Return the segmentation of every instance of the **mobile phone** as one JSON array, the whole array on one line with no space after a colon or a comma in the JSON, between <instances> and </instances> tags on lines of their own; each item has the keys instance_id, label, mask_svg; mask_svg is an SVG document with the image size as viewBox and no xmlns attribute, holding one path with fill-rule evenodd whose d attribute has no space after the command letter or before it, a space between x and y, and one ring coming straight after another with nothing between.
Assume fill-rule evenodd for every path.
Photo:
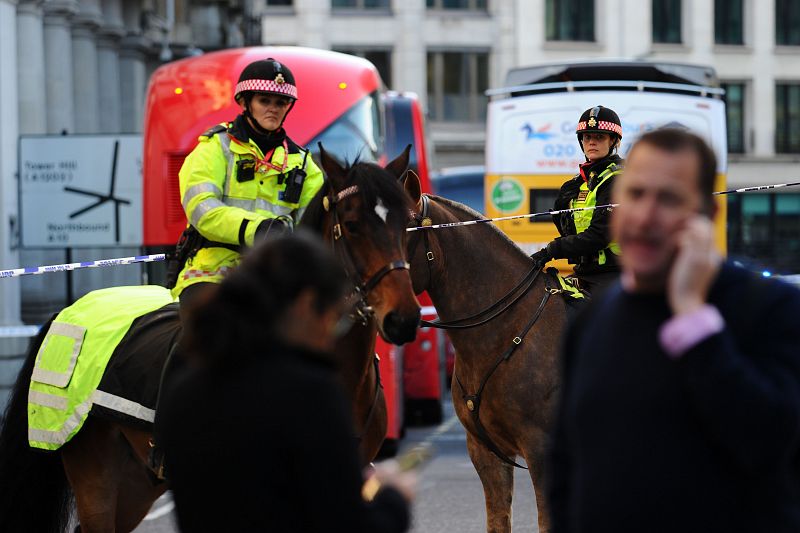
<instances>
[{"instance_id":1,"label":"mobile phone","mask_svg":"<svg viewBox=\"0 0 800 533\"><path fill-rule=\"evenodd\" d=\"M412 448L397 458L396 461L401 472L405 472L419 468L430 460L433 456L433 451L432 446L428 443L423 443ZM362 496L365 501L372 501L381 487L381 485L375 476L371 476L364 484L362 488Z\"/></svg>"}]
</instances>

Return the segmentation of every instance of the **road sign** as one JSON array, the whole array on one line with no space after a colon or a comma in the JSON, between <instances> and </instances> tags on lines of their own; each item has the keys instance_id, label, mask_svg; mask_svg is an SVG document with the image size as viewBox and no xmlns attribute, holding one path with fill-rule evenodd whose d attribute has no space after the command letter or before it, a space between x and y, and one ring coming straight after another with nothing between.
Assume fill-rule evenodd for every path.
<instances>
[{"instance_id":1,"label":"road sign","mask_svg":"<svg viewBox=\"0 0 800 533\"><path fill-rule=\"evenodd\" d=\"M19 160L19 183L21 246L31 248L101 247L106 246L140 246L142 242L142 135L125 135L27 136L20 137Z\"/></svg>"}]
</instances>

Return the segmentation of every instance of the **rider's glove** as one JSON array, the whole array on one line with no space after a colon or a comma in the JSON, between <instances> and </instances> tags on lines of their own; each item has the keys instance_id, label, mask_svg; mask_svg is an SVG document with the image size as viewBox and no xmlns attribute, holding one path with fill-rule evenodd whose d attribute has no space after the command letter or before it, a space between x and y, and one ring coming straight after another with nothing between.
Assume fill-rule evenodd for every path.
<instances>
[{"instance_id":1,"label":"rider's glove","mask_svg":"<svg viewBox=\"0 0 800 533\"><path fill-rule=\"evenodd\" d=\"M279 216L279 217L268 219L261 222L257 228L254 237L254 243L260 242L266 239L272 238L291 232L292 226L291 220L287 217L283 216Z\"/></svg>"},{"instance_id":2,"label":"rider's glove","mask_svg":"<svg viewBox=\"0 0 800 533\"><path fill-rule=\"evenodd\" d=\"M535 264L539 265L541 268L546 263L552 259L553 259L553 255L548 244L548 245L531 255L531 257Z\"/></svg>"}]
</instances>

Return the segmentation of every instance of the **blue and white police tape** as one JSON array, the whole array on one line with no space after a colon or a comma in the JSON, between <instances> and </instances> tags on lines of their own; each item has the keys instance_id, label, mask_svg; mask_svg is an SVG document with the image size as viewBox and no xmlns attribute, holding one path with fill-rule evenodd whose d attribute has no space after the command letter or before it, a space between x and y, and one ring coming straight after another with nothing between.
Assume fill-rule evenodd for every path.
<instances>
[{"instance_id":1,"label":"blue and white police tape","mask_svg":"<svg viewBox=\"0 0 800 533\"><path fill-rule=\"evenodd\" d=\"M552 210L536 213L513 215L501 217L479 219L452 223L445 223L433 225L426 225L407 228L406 232L411 232L423 230L448 228L471 225L482 223L504 221L569 213L580 211L598 209L607 209L611 210L620 204L605 204L603 205L557 210ZM748 187L714 192L713 195L720 195L760 191L800 185L800 182L789 182L791 183L776 184Z\"/></svg>"},{"instance_id":2,"label":"blue and white police tape","mask_svg":"<svg viewBox=\"0 0 800 533\"><path fill-rule=\"evenodd\" d=\"M433 225L424 225L407 228L407 232L455 227L472 225L476 224L503 221L559 214L566 213L571 213L579 211L599 209L611 209L620 204L604 204L602 205L578 208L574 208L558 210L551 210L543 212L500 217L479 219L459 222L437 224Z\"/></svg>"},{"instance_id":3,"label":"blue and white police tape","mask_svg":"<svg viewBox=\"0 0 800 533\"><path fill-rule=\"evenodd\" d=\"M55 272L62 272L75 270L85 268L91 268L132 264L146 262L162 261L166 259L166 254L155 254L89 261L31 267L27 267L5 270L0 270L0 278L7 278Z\"/></svg>"}]
</instances>

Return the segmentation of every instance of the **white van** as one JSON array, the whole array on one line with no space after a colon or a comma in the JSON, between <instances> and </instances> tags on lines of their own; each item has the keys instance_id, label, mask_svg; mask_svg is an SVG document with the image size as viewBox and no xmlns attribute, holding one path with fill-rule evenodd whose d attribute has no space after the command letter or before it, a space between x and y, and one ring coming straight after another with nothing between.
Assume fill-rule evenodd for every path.
<instances>
[{"instance_id":1,"label":"white van","mask_svg":"<svg viewBox=\"0 0 800 533\"><path fill-rule=\"evenodd\" d=\"M486 174L484 185L486 214L490 217L540 212L551 210L560 185L577 173L578 165L585 161L575 134L578 119L584 110L597 105L608 107L617 112L623 125L623 137L620 154L623 158L631 145L642 133L665 126L685 128L705 138L713 148L718 158L717 190L724 190L727 164L727 146L724 92L713 68L705 66L637 61L563 63L513 69L508 74L505 88L487 91L490 98L487 123ZM558 235L549 216L501 222L497 225L530 254ZM721 210L717 219L717 240L721 249L725 249L725 199L721 195L718 199ZM563 261L558 266L565 271L570 270Z\"/></svg>"}]
</instances>

